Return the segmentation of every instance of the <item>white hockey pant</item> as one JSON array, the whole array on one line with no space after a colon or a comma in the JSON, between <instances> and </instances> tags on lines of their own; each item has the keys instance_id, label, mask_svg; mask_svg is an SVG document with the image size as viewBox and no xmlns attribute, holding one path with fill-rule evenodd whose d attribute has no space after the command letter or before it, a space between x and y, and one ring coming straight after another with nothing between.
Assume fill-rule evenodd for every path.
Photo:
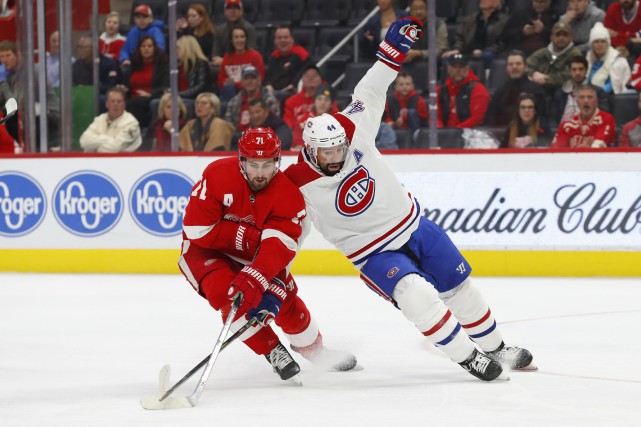
<instances>
[{"instance_id":1,"label":"white hockey pant","mask_svg":"<svg viewBox=\"0 0 641 427\"><path fill-rule=\"evenodd\" d=\"M392 296L407 319L415 324L419 331L425 335L430 341L438 347L456 363L461 363L470 356L474 349L474 345L463 331L458 321L439 297L438 293L432 285L419 275L415 274L410 274L405 276L397 283Z\"/></svg>"},{"instance_id":2,"label":"white hockey pant","mask_svg":"<svg viewBox=\"0 0 641 427\"><path fill-rule=\"evenodd\" d=\"M491 351L496 349L502 342L502 336L496 325L496 321L480 291L476 285L472 284L471 279L468 277L461 285L450 291L439 294L440 297L447 306L459 320L468 336L474 340L480 347L483 351Z\"/></svg>"}]
</instances>

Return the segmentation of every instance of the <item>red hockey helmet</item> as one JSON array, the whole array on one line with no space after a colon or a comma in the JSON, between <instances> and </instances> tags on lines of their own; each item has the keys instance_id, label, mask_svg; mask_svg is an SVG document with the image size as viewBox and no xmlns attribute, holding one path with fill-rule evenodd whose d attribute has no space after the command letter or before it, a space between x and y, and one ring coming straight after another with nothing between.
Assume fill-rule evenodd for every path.
<instances>
[{"instance_id":1,"label":"red hockey helmet","mask_svg":"<svg viewBox=\"0 0 641 427\"><path fill-rule=\"evenodd\" d=\"M249 129L244 132L238 142L239 156L244 158L265 159L280 158L281 152L281 142L273 130L269 128L258 127Z\"/></svg>"},{"instance_id":2,"label":"red hockey helmet","mask_svg":"<svg viewBox=\"0 0 641 427\"><path fill-rule=\"evenodd\" d=\"M238 142L239 158L239 162L241 173L247 178L244 162L247 159L274 159L275 165L274 174L279 170L281 153L281 142L273 130L270 128L257 127L259 128L251 128L243 132Z\"/></svg>"}]
</instances>

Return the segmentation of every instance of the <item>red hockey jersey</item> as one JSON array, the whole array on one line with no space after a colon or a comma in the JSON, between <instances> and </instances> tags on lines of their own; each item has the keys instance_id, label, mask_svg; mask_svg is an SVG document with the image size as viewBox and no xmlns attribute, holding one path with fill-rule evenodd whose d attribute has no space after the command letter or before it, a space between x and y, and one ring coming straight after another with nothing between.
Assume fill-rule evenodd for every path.
<instances>
[{"instance_id":1,"label":"red hockey jersey","mask_svg":"<svg viewBox=\"0 0 641 427\"><path fill-rule=\"evenodd\" d=\"M594 141L602 141L608 146L612 146L616 145L616 126L614 117L608 113L597 109L593 116L588 121L582 121L577 114L570 120L562 121L552 143L551 148L591 148Z\"/></svg>"},{"instance_id":2,"label":"red hockey jersey","mask_svg":"<svg viewBox=\"0 0 641 427\"><path fill-rule=\"evenodd\" d=\"M183 224L183 245L180 263L194 244L199 248L215 249L240 262L248 264L270 279L286 268L293 259L298 248L298 241L302 231L301 222L306 214L304 200L299 190L280 171L276 173L269 185L261 191L254 193L241 173L237 156L214 161L204 171L202 177L193 188L189 202L185 209ZM260 247L257 254L244 254L237 249L234 241L225 230L225 221L245 223L255 226L262 231ZM200 274L192 266L191 271L194 275L194 281L190 280L197 289Z\"/></svg>"}]
</instances>

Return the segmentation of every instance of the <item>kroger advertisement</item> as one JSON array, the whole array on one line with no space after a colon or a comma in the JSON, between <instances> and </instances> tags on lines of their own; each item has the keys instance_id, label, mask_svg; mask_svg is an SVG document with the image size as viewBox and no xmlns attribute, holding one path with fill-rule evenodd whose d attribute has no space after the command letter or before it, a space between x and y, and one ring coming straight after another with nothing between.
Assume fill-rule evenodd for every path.
<instances>
[{"instance_id":1,"label":"kroger advertisement","mask_svg":"<svg viewBox=\"0 0 641 427\"><path fill-rule=\"evenodd\" d=\"M533 156L525 162L531 170L495 172L456 170L469 168L449 156L412 154L388 156L401 181L419 200L424 215L443 226L462 249L497 250L524 249L594 250L639 250L641 246L641 169L617 171L605 166L602 171L550 170L549 156ZM43 159L0 159L0 249L20 248L27 249L177 249L180 244L182 216L193 185L206 165L217 157L78 157ZM496 156L470 155L476 158L476 169L499 169L514 155ZM329 249L330 245L314 232L306 242L304 249ZM370 176L359 186L367 191ZM295 157L285 157L283 163L285 168ZM444 163L451 166L451 171L444 171ZM563 165L557 154L554 159L557 164ZM619 164L610 157L609 164Z\"/></svg>"}]
</instances>

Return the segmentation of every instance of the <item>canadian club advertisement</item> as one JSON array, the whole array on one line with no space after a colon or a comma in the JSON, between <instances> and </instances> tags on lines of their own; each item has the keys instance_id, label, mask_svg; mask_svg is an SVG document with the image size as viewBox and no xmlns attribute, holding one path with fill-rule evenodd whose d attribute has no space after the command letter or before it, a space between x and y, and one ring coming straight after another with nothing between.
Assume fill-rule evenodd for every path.
<instances>
[{"instance_id":1,"label":"canadian club advertisement","mask_svg":"<svg viewBox=\"0 0 641 427\"><path fill-rule=\"evenodd\" d=\"M638 250L641 246L641 172L562 172L484 173L399 173L400 180L418 199L425 217L437 223L448 232L456 243L467 249L579 249Z\"/></svg>"}]
</instances>

